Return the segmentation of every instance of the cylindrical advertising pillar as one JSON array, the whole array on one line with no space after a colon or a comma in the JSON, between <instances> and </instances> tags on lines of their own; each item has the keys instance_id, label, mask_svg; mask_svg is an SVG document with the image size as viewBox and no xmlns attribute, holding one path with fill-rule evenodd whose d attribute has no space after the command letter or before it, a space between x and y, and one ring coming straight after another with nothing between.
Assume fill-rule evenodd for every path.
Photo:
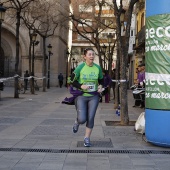
<instances>
[{"instance_id":1,"label":"cylindrical advertising pillar","mask_svg":"<svg viewBox=\"0 0 170 170\"><path fill-rule=\"evenodd\" d=\"M146 60L145 58L146 64L146 76L145 74L146 82L146 86L145 97L146 101L145 118L146 119L145 130L146 139L150 142L157 145L161 146L170 147L170 0L146 0L146 35L145 48Z\"/></svg>"}]
</instances>

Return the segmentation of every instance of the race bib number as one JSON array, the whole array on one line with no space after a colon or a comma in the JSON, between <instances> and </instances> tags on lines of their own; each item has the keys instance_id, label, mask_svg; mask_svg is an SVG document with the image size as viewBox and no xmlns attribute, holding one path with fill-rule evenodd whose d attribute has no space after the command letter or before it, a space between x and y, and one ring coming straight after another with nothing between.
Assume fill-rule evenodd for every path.
<instances>
[{"instance_id":1,"label":"race bib number","mask_svg":"<svg viewBox=\"0 0 170 170\"><path fill-rule=\"evenodd\" d=\"M87 92L92 92L96 90L96 87L94 83L92 82L88 82L84 84L88 86Z\"/></svg>"},{"instance_id":2,"label":"race bib number","mask_svg":"<svg viewBox=\"0 0 170 170\"><path fill-rule=\"evenodd\" d=\"M88 87L88 92L96 91L95 90L95 85L88 85L89 89Z\"/></svg>"}]
</instances>

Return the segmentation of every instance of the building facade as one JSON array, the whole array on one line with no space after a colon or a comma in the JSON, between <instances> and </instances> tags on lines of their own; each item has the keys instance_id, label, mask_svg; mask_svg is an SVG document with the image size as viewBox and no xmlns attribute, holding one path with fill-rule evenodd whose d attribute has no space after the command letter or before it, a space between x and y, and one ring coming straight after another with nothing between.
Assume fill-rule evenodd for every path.
<instances>
[{"instance_id":1,"label":"building facade","mask_svg":"<svg viewBox=\"0 0 170 170\"><path fill-rule=\"evenodd\" d=\"M102 10L100 11L101 8L100 7L98 1L94 0L75 0L77 1L72 0L73 15L78 20L74 20L72 40L72 46L71 53L72 57L76 62L73 66L73 62L70 66L71 67L75 66L83 61L83 54L84 50L88 47L90 47L94 48L95 52L96 52L95 63L99 64L99 53L96 49L96 45L92 44L96 42L99 43L101 47L104 46L106 47L105 55L102 56L103 63L103 68L108 69L108 60L106 59L109 54L109 50L108 35L112 34L113 38L112 36L113 42L109 45L112 46L113 45L115 40L116 40L115 25L115 20L114 11L112 7L111 9L112 4L112 0L106 0L104 4L102 4ZM116 64L116 52L113 55L113 65L115 68ZM102 49L100 52L103 53ZM99 14L101 12L100 16ZM116 47L115 50L116 51Z\"/></svg>"},{"instance_id":2,"label":"building facade","mask_svg":"<svg viewBox=\"0 0 170 170\"><path fill-rule=\"evenodd\" d=\"M136 70L139 64L140 65L141 63L145 63L145 0L139 0L141 1L137 2L136 7L134 11L134 12L136 16L136 37L134 46L133 50L134 48L134 56L133 54L134 60L134 82L137 78L137 75Z\"/></svg>"},{"instance_id":3,"label":"building facade","mask_svg":"<svg viewBox=\"0 0 170 170\"><path fill-rule=\"evenodd\" d=\"M46 65L48 71L48 60L49 58L47 45L50 44L52 45L52 54L50 58L50 86L58 86L58 75L60 72L64 75L66 80L66 58L67 60L66 52L69 42L70 44L69 25L69 21L68 17L70 9L70 0L60 0L60 4L62 4L62 7L58 5L58 7L65 15L65 20L58 24L53 35L46 38L46 42L45 46L46 50ZM0 77L12 77L15 75L16 53L16 23L14 19L12 22L9 14L8 16L9 8L6 12L4 21L2 22L1 43L0 69L1 73ZM29 29L22 23L20 28L19 37L19 63L18 72L19 76L23 76L25 71L29 69L29 58L32 57L32 50L31 53L31 57L29 52L30 44ZM39 35L37 37L39 44L35 46L34 53L35 53L34 64L34 75L39 78L43 78L43 53L44 49L43 44L43 37ZM40 86L42 81L39 81Z\"/></svg>"}]
</instances>

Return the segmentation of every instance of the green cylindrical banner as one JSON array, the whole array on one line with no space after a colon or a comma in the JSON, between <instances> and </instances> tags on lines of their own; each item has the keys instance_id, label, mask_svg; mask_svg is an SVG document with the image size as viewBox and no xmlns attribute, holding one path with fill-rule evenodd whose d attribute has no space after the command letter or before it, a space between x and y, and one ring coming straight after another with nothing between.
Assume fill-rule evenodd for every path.
<instances>
[{"instance_id":1,"label":"green cylindrical banner","mask_svg":"<svg viewBox=\"0 0 170 170\"><path fill-rule=\"evenodd\" d=\"M156 15L148 17L146 20L146 39L145 43L146 43L145 47L146 57L146 94L145 92L146 98L146 108L152 109L169 110L170 110L170 56L170 21L170 14L159 14L161 15Z\"/></svg>"}]
</instances>

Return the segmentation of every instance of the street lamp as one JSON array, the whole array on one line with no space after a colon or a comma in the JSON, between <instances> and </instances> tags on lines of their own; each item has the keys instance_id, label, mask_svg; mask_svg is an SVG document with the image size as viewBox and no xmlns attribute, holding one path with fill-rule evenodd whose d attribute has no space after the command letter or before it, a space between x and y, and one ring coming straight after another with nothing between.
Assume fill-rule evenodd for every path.
<instances>
[{"instance_id":1,"label":"street lamp","mask_svg":"<svg viewBox=\"0 0 170 170\"><path fill-rule=\"evenodd\" d=\"M107 36L108 40L108 43L111 44L113 39L113 36L110 32Z\"/></svg>"},{"instance_id":2,"label":"street lamp","mask_svg":"<svg viewBox=\"0 0 170 170\"><path fill-rule=\"evenodd\" d=\"M77 60L75 62L77 68L78 64L78 61Z\"/></svg>"},{"instance_id":3,"label":"street lamp","mask_svg":"<svg viewBox=\"0 0 170 170\"><path fill-rule=\"evenodd\" d=\"M73 68L74 70L75 59L76 58L72 58Z\"/></svg>"},{"instance_id":4,"label":"street lamp","mask_svg":"<svg viewBox=\"0 0 170 170\"><path fill-rule=\"evenodd\" d=\"M126 29L126 24L128 23L124 22L125 20L125 16L126 10L122 9L120 17L120 21L122 26L123 26L123 31L127 30Z\"/></svg>"},{"instance_id":5,"label":"street lamp","mask_svg":"<svg viewBox=\"0 0 170 170\"><path fill-rule=\"evenodd\" d=\"M106 60L106 56L105 55L106 55L106 51L107 47L105 45L105 43L102 47L103 55L104 53L104 62L103 67L105 71L105 65L106 61L105 60Z\"/></svg>"},{"instance_id":6,"label":"street lamp","mask_svg":"<svg viewBox=\"0 0 170 170\"><path fill-rule=\"evenodd\" d=\"M112 61L111 59L111 55L110 46L112 42L113 38L113 36L110 32L107 36L109 47L109 51L108 64L108 69L110 74L110 72L112 63L109 62Z\"/></svg>"},{"instance_id":7,"label":"street lamp","mask_svg":"<svg viewBox=\"0 0 170 170\"><path fill-rule=\"evenodd\" d=\"M4 20L6 8L3 7L1 3L0 5L0 57L1 55L1 35L2 27L2 23Z\"/></svg>"},{"instance_id":8,"label":"street lamp","mask_svg":"<svg viewBox=\"0 0 170 170\"><path fill-rule=\"evenodd\" d=\"M102 47L103 51L103 53L106 53L107 46L106 48L105 43Z\"/></svg>"},{"instance_id":9,"label":"street lamp","mask_svg":"<svg viewBox=\"0 0 170 170\"><path fill-rule=\"evenodd\" d=\"M76 61L75 58L72 58L72 65L73 67L71 69L71 74L72 74L75 68Z\"/></svg>"},{"instance_id":10,"label":"street lamp","mask_svg":"<svg viewBox=\"0 0 170 170\"><path fill-rule=\"evenodd\" d=\"M122 9L120 17L120 21L121 23L124 22L126 10Z\"/></svg>"},{"instance_id":11,"label":"street lamp","mask_svg":"<svg viewBox=\"0 0 170 170\"><path fill-rule=\"evenodd\" d=\"M33 46L32 51L32 88L31 91L33 95L34 93L34 58L35 60L34 52L34 48L37 43L36 38L37 38L37 34L35 31L31 34L32 46Z\"/></svg>"},{"instance_id":12,"label":"street lamp","mask_svg":"<svg viewBox=\"0 0 170 170\"><path fill-rule=\"evenodd\" d=\"M67 87L67 83L68 73L68 58L70 54L68 50L66 52L66 82L65 87Z\"/></svg>"},{"instance_id":13,"label":"street lamp","mask_svg":"<svg viewBox=\"0 0 170 170\"><path fill-rule=\"evenodd\" d=\"M46 47L48 47L48 51L49 55L48 60L48 78L47 87L49 90L50 86L50 57L52 53L51 50L52 52L52 45L50 44Z\"/></svg>"},{"instance_id":14,"label":"street lamp","mask_svg":"<svg viewBox=\"0 0 170 170\"><path fill-rule=\"evenodd\" d=\"M111 44L113 41L113 36L110 32L107 36L109 47L109 51L108 55L109 53L108 58L108 72L111 77L112 65L112 53L110 49ZM109 101L110 99L110 87L109 89Z\"/></svg>"}]
</instances>

